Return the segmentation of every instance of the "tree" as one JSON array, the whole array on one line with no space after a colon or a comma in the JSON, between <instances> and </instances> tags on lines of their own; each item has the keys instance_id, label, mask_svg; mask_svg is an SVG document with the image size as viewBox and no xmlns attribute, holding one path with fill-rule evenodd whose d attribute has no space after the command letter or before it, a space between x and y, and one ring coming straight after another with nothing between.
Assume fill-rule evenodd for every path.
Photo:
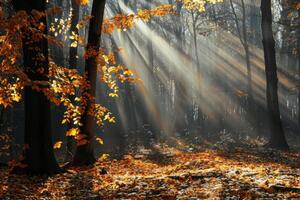
<instances>
[{"instance_id":1,"label":"tree","mask_svg":"<svg viewBox=\"0 0 300 200\"><path fill-rule=\"evenodd\" d=\"M76 36L79 35L79 31L77 27L78 23L79 23L80 5L78 1L76 0L72 0L71 3L71 20L70 33L76 35ZM69 52L69 69L77 69L77 57L78 45L70 45ZM67 148L66 146L67 154L65 160L67 161L71 159L72 158L70 158L74 149L74 144L72 138L68 137L67 140ZM70 124L69 123L69 128L72 128ZM73 101L75 100L73 99L72 99Z\"/></svg>"},{"instance_id":2,"label":"tree","mask_svg":"<svg viewBox=\"0 0 300 200\"><path fill-rule=\"evenodd\" d=\"M173 79L175 83L174 104L174 125L175 125L174 129L180 133L183 133L187 127L186 116L188 116L188 106L186 106L186 102L188 102L186 88L185 88L183 83L178 80L183 80L183 78L182 77L178 77L176 76L181 76L183 75L181 74L176 74L175 72L171 71L171 79ZM176 9L175 11L178 16L173 16L172 19L172 24L176 24L178 25L174 27L175 31L176 43L176 47L178 50L182 50L182 53L184 53L182 49L184 48L184 42L185 38L183 20L180 18L178 23L178 17L182 12L183 3L181 2L176 2ZM169 3L172 4L174 3L173 0L169 0ZM178 115L177 113L183 113Z\"/></svg>"},{"instance_id":3,"label":"tree","mask_svg":"<svg viewBox=\"0 0 300 200\"><path fill-rule=\"evenodd\" d=\"M92 140L94 137L93 128L94 124L93 117L88 114L88 110L90 109L92 102L88 101L84 112L82 115L82 122L83 126L80 127L80 132L87 136L88 143L84 144L77 147L73 162L74 165L86 165L94 163L95 159L93 146ZM94 0L92 7L92 18L90 21L88 37L88 41L86 51L94 50L98 51L100 47L101 35L102 25L105 8L106 0ZM95 96L96 89L97 67L97 55L90 55L86 61L85 70L86 75L90 86L87 91L83 91L85 96Z\"/></svg>"},{"instance_id":4,"label":"tree","mask_svg":"<svg viewBox=\"0 0 300 200\"><path fill-rule=\"evenodd\" d=\"M50 103L46 96L40 91L33 90L31 86L26 86L24 90L25 118L25 137L24 135L25 146L23 154L24 160L22 160L23 167L15 167L15 172L22 170L26 171L27 173L40 174L53 174L61 171L55 159L55 158L52 146L51 131ZM26 75L33 81L47 81L47 76L40 76L39 70L43 70L47 74L49 64L48 59L48 44L45 38L40 39L39 37L37 40L33 32L24 32L23 43L23 64ZM46 2L43 0L26 0L22 1L14 0L12 2L15 9L17 11L25 10L27 14L37 20L36 23L44 25L43 34L47 34L47 28L46 17L42 15L38 16L33 14L37 11L44 12L46 8Z\"/></svg>"},{"instance_id":5,"label":"tree","mask_svg":"<svg viewBox=\"0 0 300 200\"><path fill-rule=\"evenodd\" d=\"M257 110L257 105L254 100L253 87L252 72L252 68L250 58L251 60L251 55L249 47L249 43L248 41L249 39L247 33L248 31L246 21L246 8L244 0L241 0L242 18L242 27L240 27L239 23L239 19L234 6L233 1L234 0L230 0L230 5L233 13L239 39L243 47L245 52L245 56L247 71L247 86L248 100L246 108L247 108L248 115L248 119L253 125L254 130L259 131L260 131L260 126L256 117L258 113Z\"/></svg>"},{"instance_id":6,"label":"tree","mask_svg":"<svg viewBox=\"0 0 300 200\"><path fill-rule=\"evenodd\" d=\"M297 32L298 38L297 42L298 56L298 72L300 75L300 29L298 29L298 34ZM300 129L300 84L299 82L298 89L298 125ZM299 8L298 9L298 21L300 21L300 3L297 4Z\"/></svg>"},{"instance_id":7,"label":"tree","mask_svg":"<svg viewBox=\"0 0 300 200\"><path fill-rule=\"evenodd\" d=\"M76 35L80 34L79 33L77 26L79 21L79 16L80 6L77 0L72 0L71 3L71 20L70 33ZM77 55L78 45L77 45L70 46L69 57L69 68L72 69L76 69L77 67Z\"/></svg>"},{"instance_id":8,"label":"tree","mask_svg":"<svg viewBox=\"0 0 300 200\"><path fill-rule=\"evenodd\" d=\"M278 85L277 68L275 50L275 41L273 36L272 25L272 17L271 4L271 0L265 0L261 2L261 8L262 20L261 24L263 40L263 44L265 64L265 68L267 87L267 101L269 121L271 133L270 144L271 147L284 150L288 149L288 145L286 141L282 124L280 117L280 113L278 99Z\"/></svg>"}]
</instances>

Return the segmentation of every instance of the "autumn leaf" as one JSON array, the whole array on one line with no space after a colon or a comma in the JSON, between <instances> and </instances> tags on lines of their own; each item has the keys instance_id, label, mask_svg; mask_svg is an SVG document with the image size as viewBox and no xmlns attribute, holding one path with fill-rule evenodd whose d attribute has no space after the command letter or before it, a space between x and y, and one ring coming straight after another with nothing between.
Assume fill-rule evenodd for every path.
<instances>
[{"instance_id":1,"label":"autumn leaf","mask_svg":"<svg viewBox=\"0 0 300 200\"><path fill-rule=\"evenodd\" d=\"M116 123L114 116L113 118L112 116L109 120L110 123Z\"/></svg>"},{"instance_id":2,"label":"autumn leaf","mask_svg":"<svg viewBox=\"0 0 300 200\"><path fill-rule=\"evenodd\" d=\"M109 96L112 97L119 97L118 94L114 93L110 93Z\"/></svg>"},{"instance_id":3,"label":"autumn leaf","mask_svg":"<svg viewBox=\"0 0 300 200\"><path fill-rule=\"evenodd\" d=\"M74 137L78 135L79 133L79 129L77 128L73 128L69 130L68 130L66 134L66 136L70 136Z\"/></svg>"},{"instance_id":4,"label":"autumn leaf","mask_svg":"<svg viewBox=\"0 0 300 200\"><path fill-rule=\"evenodd\" d=\"M59 141L57 142L53 145L54 150L55 149L60 149L62 145L63 142L61 141Z\"/></svg>"},{"instance_id":5,"label":"autumn leaf","mask_svg":"<svg viewBox=\"0 0 300 200\"><path fill-rule=\"evenodd\" d=\"M103 55L104 61L107 63L109 63L109 59L107 55Z\"/></svg>"},{"instance_id":6,"label":"autumn leaf","mask_svg":"<svg viewBox=\"0 0 300 200\"><path fill-rule=\"evenodd\" d=\"M129 76L133 76L133 72L129 70L125 70L127 71L124 71L124 75Z\"/></svg>"},{"instance_id":7,"label":"autumn leaf","mask_svg":"<svg viewBox=\"0 0 300 200\"><path fill-rule=\"evenodd\" d=\"M102 146L104 143L104 142L99 136L98 138L97 136L96 141L98 141L98 144L99 142Z\"/></svg>"},{"instance_id":8,"label":"autumn leaf","mask_svg":"<svg viewBox=\"0 0 300 200\"><path fill-rule=\"evenodd\" d=\"M117 68L115 67L112 67L108 68L108 70L109 74L110 73L118 71L117 70Z\"/></svg>"},{"instance_id":9,"label":"autumn leaf","mask_svg":"<svg viewBox=\"0 0 300 200\"><path fill-rule=\"evenodd\" d=\"M78 43L79 42L75 41L71 43L71 47L75 47L73 48L77 47Z\"/></svg>"}]
</instances>

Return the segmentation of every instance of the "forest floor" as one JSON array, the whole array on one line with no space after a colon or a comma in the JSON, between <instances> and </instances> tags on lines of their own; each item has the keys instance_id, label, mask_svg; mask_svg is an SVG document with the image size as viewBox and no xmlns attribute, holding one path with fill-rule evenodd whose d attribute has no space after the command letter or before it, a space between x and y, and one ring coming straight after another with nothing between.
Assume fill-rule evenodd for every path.
<instances>
[{"instance_id":1,"label":"forest floor","mask_svg":"<svg viewBox=\"0 0 300 200\"><path fill-rule=\"evenodd\" d=\"M7 168L0 168L1 181L0 186L0 199L126 199L230 199L255 199L259 198L266 199L300 199L300 154L294 151L288 152L282 152L259 148L236 148L230 151L225 151L201 149L189 151L180 150L163 145L156 145L151 150L141 149L130 155L126 155L121 160L112 159L107 155L103 155L94 166L77 168L69 168L66 172L49 178L43 177L30 177L18 175L10 175Z\"/></svg>"}]
</instances>

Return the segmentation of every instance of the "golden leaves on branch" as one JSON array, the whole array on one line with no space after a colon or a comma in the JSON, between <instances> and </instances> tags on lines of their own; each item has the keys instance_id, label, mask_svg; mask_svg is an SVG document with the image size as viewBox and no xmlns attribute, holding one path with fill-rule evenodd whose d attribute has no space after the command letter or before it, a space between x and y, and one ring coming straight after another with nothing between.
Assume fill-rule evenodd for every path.
<instances>
[{"instance_id":1,"label":"golden leaves on branch","mask_svg":"<svg viewBox=\"0 0 300 200\"><path fill-rule=\"evenodd\" d=\"M148 22L151 18L151 11L146 9L142 10L139 10L137 14L137 17L141 20L145 22Z\"/></svg>"},{"instance_id":2,"label":"golden leaves on branch","mask_svg":"<svg viewBox=\"0 0 300 200\"><path fill-rule=\"evenodd\" d=\"M22 69L18 67L17 62L22 56L20 52L22 48L22 40L23 36L19 31L24 27L26 27L30 24L28 15L23 11L21 11L16 13L16 14L9 18L0 17L0 25L1 29L0 38L0 53L1 57L0 62L0 104L4 107L12 106L15 103L20 101L22 96L21 92L28 79L22 72Z\"/></svg>"},{"instance_id":3,"label":"golden leaves on branch","mask_svg":"<svg viewBox=\"0 0 300 200\"><path fill-rule=\"evenodd\" d=\"M179 0L177 1L183 3L184 8L190 11L192 11L205 12L206 8L205 8L208 3L213 4L215 4L223 2L223 0Z\"/></svg>"},{"instance_id":4,"label":"golden leaves on branch","mask_svg":"<svg viewBox=\"0 0 300 200\"><path fill-rule=\"evenodd\" d=\"M136 79L133 78L134 73L127 68L123 66L119 65L117 65L114 53L112 52L107 53L109 54L105 54L104 50L101 50L97 51L94 47L90 47L86 50L85 55L84 54L85 59L89 59L93 57L95 57L97 64L97 71L99 74L100 81L104 82L112 92L108 93L110 97L118 97L119 88L118 85L118 81L122 83L126 82L124 81L132 82Z\"/></svg>"},{"instance_id":5,"label":"golden leaves on branch","mask_svg":"<svg viewBox=\"0 0 300 200\"><path fill-rule=\"evenodd\" d=\"M11 83L7 78L0 77L0 105L1 105L6 108L6 107L11 106L16 102L18 102L22 99L21 90L23 88L20 82L18 78L15 83Z\"/></svg>"},{"instance_id":6,"label":"golden leaves on branch","mask_svg":"<svg viewBox=\"0 0 300 200\"><path fill-rule=\"evenodd\" d=\"M78 145L86 144L88 141L85 135L81 134L79 130L82 125L82 115L86 112L95 119L97 125L103 126L104 122L115 123L115 119L110 111L101 105L95 102L95 98L87 93L91 87L85 75L74 69L69 69L58 65L50 58L48 68L40 67L33 72L42 78L38 80L31 80L22 66L19 66L18 62L22 57L22 42L25 37L30 37L28 44L41 41L45 39L50 43L59 47L63 46L62 42L57 39L58 34L63 34L67 37L67 31L70 26L70 21L55 18L53 23L49 27L49 35L45 33L46 29L46 25L40 22L40 19L47 16L51 13L57 13L62 11L58 8L53 8L44 12L34 11L29 14L24 11L20 11L8 18L0 17L0 25L1 29L0 38L0 55L2 56L0 62L0 105L6 107L20 101L22 97L21 93L24 87L31 87L31 89L44 94L48 100L58 106L64 106L65 110L61 124L71 124L75 127L68 131L65 135L74 137L77 141ZM87 48L84 58L87 59L95 57L98 65L98 73L100 73L100 80L106 84L111 91L108 95L112 97L117 97L119 92L118 83L123 83L126 81L134 81L133 73L127 68L116 63L114 52L107 53L103 50L99 50L94 48ZM116 16L113 20L115 23L112 28L117 27L121 29L133 27L133 20L138 16L133 14L125 17L121 15ZM138 15L143 21L147 21L149 17L155 15L160 16L169 13L171 7L163 6L149 11L140 11ZM71 41L71 46L75 47L80 44L84 44L84 38L72 32L69 38ZM77 25L77 29L83 28L92 17L88 16L82 19ZM38 62L45 62L45 57L41 54L37 54L34 59ZM59 142L54 145L55 150L60 148L63 144ZM103 140L95 139L101 144ZM80 1L84 4L89 2Z\"/></svg>"},{"instance_id":7,"label":"golden leaves on branch","mask_svg":"<svg viewBox=\"0 0 300 200\"><path fill-rule=\"evenodd\" d=\"M173 6L169 4L164 4L152 9L147 10L147 9L138 11L136 15L135 13L129 14L119 14L115 15L112 19L104 19L102 27L102 32L110 34L112 34L115 29L115 28L119 31L123 30L124 32L125 30L133 28L136 20L141 20L144 22L148 22L152 17L157 16L161 17L170 14L174 14L173 10Z\"/></svg>"},{"instance_id":8,"label":"golden leaves on branch","mask_svg":"<svg viewBox=\"0 0 300 200\"><path fill-rule=\"evenodd\" d=\"M87 144L88 140L87 141L87 136L85 134L81 134L80 131L80 129L78 128L73 128L69 130L68 130L66 134L66 136L71 137L73 137L76 141L78 146L80 146L86 144Z\"/></svg>"},{"instance_id":9,"label":"golden leaves on branch","mask_svg":"<svg viewBox=\"0 0 300 200\"><path fill-rule=\"evenodd\" d=\"M71 47L77 47L79 43L80 44L83 45L85 41L84 37L82 37L78 35L74 32L72 32L70 37L71 43Z\"/></svg>"}]
</instances>

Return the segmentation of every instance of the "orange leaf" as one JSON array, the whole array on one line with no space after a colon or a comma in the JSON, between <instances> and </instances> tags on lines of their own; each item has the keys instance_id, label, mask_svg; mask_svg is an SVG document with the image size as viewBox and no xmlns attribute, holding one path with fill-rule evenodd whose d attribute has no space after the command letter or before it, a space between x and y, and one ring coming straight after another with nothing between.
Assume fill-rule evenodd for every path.
<instances>
[{"instance_id":1,"label":"orange leaf","mask_svg":"<svg viewBox=\"0 0 300 200\"><path fill-rule=\"evenodd\" d=\"M55 149L60 149L62 145L63 142L61 141L59 141L57 142L53 145L54 150Z\"/></svg>"}]
</instances>

